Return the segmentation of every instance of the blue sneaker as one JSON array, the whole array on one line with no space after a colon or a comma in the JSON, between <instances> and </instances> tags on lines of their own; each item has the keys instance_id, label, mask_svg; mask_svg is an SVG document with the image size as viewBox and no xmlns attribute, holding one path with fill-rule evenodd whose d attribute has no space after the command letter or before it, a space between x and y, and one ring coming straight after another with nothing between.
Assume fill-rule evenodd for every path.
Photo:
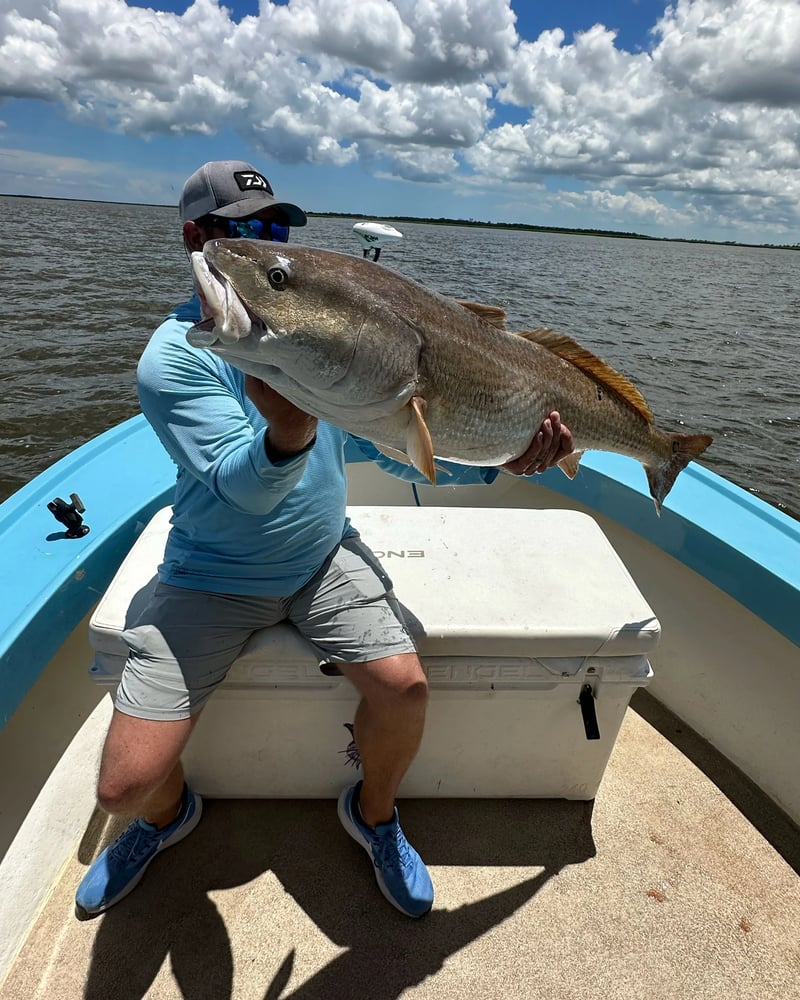
<instances>
[{"instance_id":1,"label":"blue sneaker","mask_svg":"<svg viewBox=\"0 0 800 1000\"><path fill-rule=\"evenodd\" d=\"M140 881L150 863L159 852L185 838L198 825L202 812L202 799L185 784L178 816L174 821L161 829L140 818L129 825L112 844L105 848L89 868L76 893L76 917L81 920L90 919L104 912L131 892Z\"/></svg>"},{"instance_id":2,"label":"blue sneaker","mask_svg":"<svg viewBox=\"0 0 800 1000\"><path fill-rule=\"evenodd\" d=\"M365 849L372 859L379 888L389 902L406 915L416 918L423 916L431 909L434 897L433 885L426 867L414 848L408 843L399 824L398 812L395 807L392 820L372 828L363 822L357 805L362 782L345 789L338 799L338 816L347 833Z\"/></svg>"}]
</instances>

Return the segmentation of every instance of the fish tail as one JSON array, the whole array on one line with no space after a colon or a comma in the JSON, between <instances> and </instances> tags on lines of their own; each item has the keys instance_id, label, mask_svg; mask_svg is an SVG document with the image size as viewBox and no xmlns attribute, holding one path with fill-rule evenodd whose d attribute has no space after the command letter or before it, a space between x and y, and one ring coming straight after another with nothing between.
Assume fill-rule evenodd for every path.
<instances>
[{"instance_id":1,"label":"fish tail","mask_svg":"<svg viewBox=\"0 0 800 1000\"><path fill-rule=\"evenodd\" d=\"M654 501L657 513L660 517L662 502L671 489L679 473L693 460L700 456L713 441L712 436L705 434L690 435L675 433L670 433L666 435L671 444L671 456L655 466L644 465L651 494Z\"/></svg>"}]
</instances>

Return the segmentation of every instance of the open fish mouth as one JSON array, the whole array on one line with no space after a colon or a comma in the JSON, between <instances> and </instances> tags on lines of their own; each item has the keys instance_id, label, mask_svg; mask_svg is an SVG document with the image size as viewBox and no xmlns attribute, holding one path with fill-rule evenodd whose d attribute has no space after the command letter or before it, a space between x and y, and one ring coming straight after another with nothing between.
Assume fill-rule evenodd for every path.
<instances>
[{"instance_id":1,"label":"open fish mouth","mask_svg":"<svg viewBox=\"0 0 800 1000\"><path fill-rule=\"evenodd\" d=\"M227 279L209 264L202 252L195 252L190 256L204 319L187 332L187 340L195 347L208 348L218 341L224 344L234 344L250 335L254 324L253 318ZM264 325L258 320L259 327Z\"/></svg>"}]
</instances>

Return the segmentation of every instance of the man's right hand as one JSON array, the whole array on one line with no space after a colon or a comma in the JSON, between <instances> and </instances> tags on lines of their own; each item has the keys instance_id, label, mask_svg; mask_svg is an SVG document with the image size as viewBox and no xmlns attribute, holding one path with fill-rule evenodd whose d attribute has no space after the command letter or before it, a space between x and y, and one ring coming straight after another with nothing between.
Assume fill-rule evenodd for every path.
<instances>
[{"instance_id":1,"label":"man's right hand","mask_svg":"<svg viewBox=\"0 0 800 1000\"><path fill-rule=\"evenodd\" d=\"M267 456L271 462L292 457L312 443L316 434L318 420L296 406L261 380L251 375L245 375L245 391L250 399L268 423L268 431L265 437L265 448Z\"/></svg>"}]
</instances>

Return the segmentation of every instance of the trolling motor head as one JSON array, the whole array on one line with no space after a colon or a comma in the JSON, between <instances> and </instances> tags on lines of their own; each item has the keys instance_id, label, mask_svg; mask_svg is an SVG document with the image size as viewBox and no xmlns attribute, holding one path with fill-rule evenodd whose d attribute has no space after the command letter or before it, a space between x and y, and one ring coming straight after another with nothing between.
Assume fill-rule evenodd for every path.
<instances>
[{"instance_id":1,"label":"trolling motor head","mask_svg":"<svg viewBox=\"0 0 800 1000\"><path fill-rule=\"evenodd\" d=\"M396 229L390 225L376 222L360 222L353 225L353 231L362 248L364 257L377 261L384 246L402 239L402 234Z\"/></svg>"}]
</instances>

